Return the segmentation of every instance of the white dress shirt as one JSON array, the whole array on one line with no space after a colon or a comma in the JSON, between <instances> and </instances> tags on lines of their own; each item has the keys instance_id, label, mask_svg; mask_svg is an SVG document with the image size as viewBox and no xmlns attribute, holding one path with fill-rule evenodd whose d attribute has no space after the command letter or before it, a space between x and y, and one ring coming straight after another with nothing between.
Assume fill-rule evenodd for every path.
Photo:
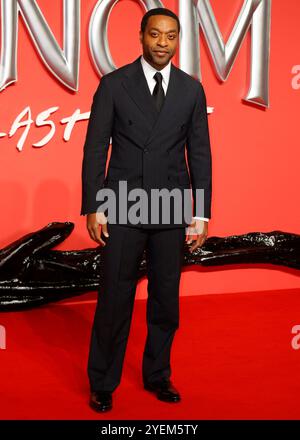
<instances>
[{"instance_id":1,"label":"white dress shirt","mask_svg":"<svg viewBox=\"0 0 300 440\"><path fill-rule=\"evenodd\" d=\"M155 68L148 63L142 55L141 58L141 62L146 79L150 90L151 95L153 94L154 88L156 84L156 81L153 76L154 76L156 72L158 72ZM162 85L166 96L169 81L171 66L171 61L170 59L169 63L162 69L158 71L162 74ZM204 217L192 217L195 219L200 219L206 221L210 220L209 219Z\"/></svg>"}]
</instances>

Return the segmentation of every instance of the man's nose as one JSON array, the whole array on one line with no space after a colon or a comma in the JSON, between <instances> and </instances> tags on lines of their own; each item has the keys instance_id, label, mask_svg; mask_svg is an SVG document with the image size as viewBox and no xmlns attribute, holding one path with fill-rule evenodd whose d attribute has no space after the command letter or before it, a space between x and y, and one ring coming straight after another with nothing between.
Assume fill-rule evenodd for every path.
<instances>
[{"instance_id":1,"label":"man's nose","mask_svg":"<svg viewBox=\"0 0 300 440\"><path fill-rule=\"evenodd\" d=\"M167 38L165 37L160 37L158 41L158 45L161 46L166 47L168 44Z\"/></svg>"}]
</instances>

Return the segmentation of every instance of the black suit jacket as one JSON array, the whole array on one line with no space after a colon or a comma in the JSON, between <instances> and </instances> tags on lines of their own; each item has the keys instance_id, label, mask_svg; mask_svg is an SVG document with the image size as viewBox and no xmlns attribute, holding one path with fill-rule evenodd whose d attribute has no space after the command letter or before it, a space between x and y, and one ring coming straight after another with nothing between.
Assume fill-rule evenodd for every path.
<instances>
[{"instance_id":1,"label":"black suit jacket","mask_svg":"<svg viewBox=\"0 0 300 440\"><path fill-rule=\"evenodd\" d=\"M81 215L96 212L101 203L95 196L100 188L112 188L119 199L119 180L127 180L127 190L135 188L143 188L149 196L152 188L167 188L192 189L193 201L191 215L211 218L212 170L212 164L205 92L201 83L171 63L170 77L164 104L160 112L157 111L146 80L139 56L136 60L103 76L93 97L90 117L85 140L82 167L82 200ZM161 217L158 224L151 224L150 216L146 225L138 224L143 227L167 227L174 226L174 219L172 215L169 224L162 224ZM197 203L196 188L204 190L204 204ZM110 143L112 137L112 150L107 172L105 177L107 154ZM179 226L185 226L189 223L183 219ZM128 209L133 205L128 201ZM186 163L185 150L188 162L188 168Z\"/></svg>"}]
</instances>

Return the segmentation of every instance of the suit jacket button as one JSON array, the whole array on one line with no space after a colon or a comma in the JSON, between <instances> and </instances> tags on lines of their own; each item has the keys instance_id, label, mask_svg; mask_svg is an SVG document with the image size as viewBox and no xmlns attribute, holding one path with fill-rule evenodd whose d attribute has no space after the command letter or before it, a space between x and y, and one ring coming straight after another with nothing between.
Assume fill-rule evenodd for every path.
<instances>
[{"instance_id":1,"label":"suit jacket button","mask_svg":"<svg viewBox=\"0 0 300 440\"><path fill-rule=\"evenodd\" d=\"M145 147L143 151L146 153L148 153L149 150L146 148Z\"/></svg>"}]
</instances>

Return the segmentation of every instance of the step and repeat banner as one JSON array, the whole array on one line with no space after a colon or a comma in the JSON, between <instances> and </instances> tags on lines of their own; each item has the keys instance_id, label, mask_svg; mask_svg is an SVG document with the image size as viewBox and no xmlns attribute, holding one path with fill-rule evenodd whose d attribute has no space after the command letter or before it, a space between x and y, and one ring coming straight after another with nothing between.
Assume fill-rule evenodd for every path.
<instances>
[{"instance_id":1,"label":"step and repeat banner","mask_svg":"<svg viewBox=\"0 0 300 440\"><path fill-rule=\"evenodd\" d=\"M143 52L138 38L143 12L154 7L166 7L177 13L181 22L180 44L173 63L202 82L206 93L213 163L213 186L212 217L209 223L209 236L226 236L258 231L264 232L279 231L300 234L299 197L299 133L300 65L298 26L300 15L300 3L296 0L290 0L284 4L278 0L164 0L6 0L1 2L0 97L0 187L1 213L0 220L0 249L22 236L54 221L75 223L74 231L57 249L81 249L97 246L89 237L86 228L86 217L80 216L81 200L81 170L84 142L92 99L102 75L133 61ZM249 265L184 271L182 278L182 295L190 295L289 288L300 288L299 278L294 271L269 265ZM146 284L141 282L138 289L138 297L146 297Z\"/></svg>"}]
</instances>

